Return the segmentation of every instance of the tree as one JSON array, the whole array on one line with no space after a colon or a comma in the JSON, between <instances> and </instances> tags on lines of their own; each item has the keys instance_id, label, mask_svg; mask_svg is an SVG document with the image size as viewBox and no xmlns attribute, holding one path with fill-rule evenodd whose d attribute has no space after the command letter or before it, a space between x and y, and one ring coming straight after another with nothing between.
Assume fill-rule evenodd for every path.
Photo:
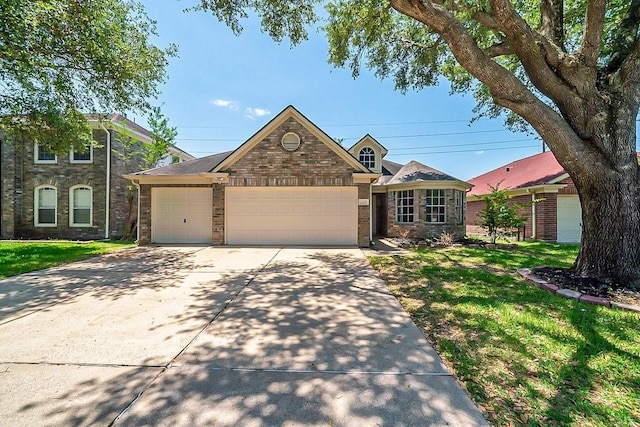
<instances>
[{"instance_id":1,"label":"tree","mask_svg":"<svg viewBox=\"0 0 640 427\"><path fill-rule=\"evenodd\" d=\"M582 203L583 225L581 249L573 268L582 275L613 280L640 287L640 175L636 153L636 120L640 99L640 0L481 0L337 0L330 3L317 0L235 2L227 0L201 0L197 8L211 11L237 33L241 30L240 20L251 11L260 16L263 29L278 41L288 36L294 45L305 39L307 26L319 19L315 7L326 3L327 19L324 29L329 41L329 61L338 66L350 66L355 77L363 64L382 78L393 78L398 90L421 89L438 83L439 76L447 77L454 92L472 92L478 101L477 112L495 117L507 110L509 126L529 125L539 134L574 181Z\"/></svg>"},{"instance_id":2,"label":"tree","mask_svg":"<svg viewBox=\"0 0 640 427\"><path fill-rule=\"evenodd\" d=\"M72 147L81 149L85 141L91 141L91 131L84 113L101 113L115 111L149 111L147 99L158 96L158 85L165 81L168 58L176 55L176 47L172 45L163 50L151 44L150 39L156 35L156 23L148 18L140 4L132 0L3 0L0 4L0 128L16 138L25 137L36 141L57 153L67 152Z\"/></svg>"},{"instance_id":3,"label":"tree","mask_svg":"<svg viewBox=\"0 0 640 427\"><path fill-rule=\"evenodd\" d=\"M119 149L115 150L115 154L119 156L125 164L125 170L129 171L135 168L142 170L157 167L159 161L166 156L178 133L176 127L170 127L168 120L161 111L160 107L150 107L151 111L147 119L151 133L151 143L143 143L132 137L132 133L128 128L126 120L122 120L117 126ZM122 240L128 240L132 237L137 225L132 221L136 194L132 185L126 185L126 196L128 207L127 216L124 223Z\"/></svg>"},{"instance_id":4,"label":"tree","mask_svg":"<svg viewBox=\"0 0 640 427\"><path fill-rule=\"evenodd\" d=\"M509 202L509 195L507 190L499 188L500 182L494 186L489 186L490 191L485 200L485 208L481 210L478 214L482 221L481 224L487 231L491 239L491 243L495 244L501 230L506 231L519 228L525 224L527 219L526 215L519 213L532 204L530 203L526 204Z\"/></svg>"},{"instance_id":5,"label":"tree","mask_svg":"<svg viewBox=\"0 0 640 427\"><path fill-rule=\"evenodd\" d=\"M160 160L167 156L169 148L171 147L178 133L176 127L170 127L167 119L162 113L159 107L152 107L147 120L150 128L152 144L145 144L141 152L144 163L144 168L150 168L157 167Z\"/></svg>"}]
</instances>

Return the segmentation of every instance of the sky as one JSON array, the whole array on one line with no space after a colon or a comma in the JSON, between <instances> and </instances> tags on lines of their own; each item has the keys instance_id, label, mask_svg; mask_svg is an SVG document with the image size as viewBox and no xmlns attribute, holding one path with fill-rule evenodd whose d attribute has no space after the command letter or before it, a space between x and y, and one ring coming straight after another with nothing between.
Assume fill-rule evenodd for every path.
<instances>
[{"instance_id":1,"label":"sky","mask_svg":"<svg viewBox=\"0 0 640 427\"><path fill-rule=\"evenodd\" d=\"M258 21L245 21L243 33L239 37L211 14L203 12L182 12L185 8L194 4L196 0L141 0L149 16L157 21L159 37L153 42L162 48L173 42L179 46L179 58L172 58L168 68L169 80L160 88L162 93L154 103L160 105L171 126L177 127L176 146L197 157L233 150L248 139L286 107L291 104L322 130L348 148L368 133L389 150L385 159L404 164L414 159L464 181L515 160L541 152L542 144L537 136L510 132L501 119L481 119L471 124L475 102L471 96L451 95L446 80L439 86L405 94L395 91L391 80L382 81L366 69L362 69L359 77L354 80L349 69L335 68L327 63L327 41L322 33L310 32L309 40L293 48L287 40L279 44L260 31ZM134 118L145 126L144 118Z\"/></svg>"}]
</instances>

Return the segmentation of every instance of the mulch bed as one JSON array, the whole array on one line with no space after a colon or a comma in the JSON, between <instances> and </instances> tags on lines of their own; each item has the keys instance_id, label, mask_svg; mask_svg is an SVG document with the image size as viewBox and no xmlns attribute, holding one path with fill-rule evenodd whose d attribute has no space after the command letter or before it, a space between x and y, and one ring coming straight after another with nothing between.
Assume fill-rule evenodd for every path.
<instances>
[{"instance_id":1,"label":"mulch bed","mask_svg":"<svg viewBox=\"0 0 640 427\"><path fill-rule=\"evenodd\" d=\"M640 306L640 290L630 290L617 283L606 283L593 278L581 277L568 268L544 267L538 267L533 270L533 274L561 288L574 290L582 293L588 295L605 298L615 302Z\"/></svg>"}]
</instances>

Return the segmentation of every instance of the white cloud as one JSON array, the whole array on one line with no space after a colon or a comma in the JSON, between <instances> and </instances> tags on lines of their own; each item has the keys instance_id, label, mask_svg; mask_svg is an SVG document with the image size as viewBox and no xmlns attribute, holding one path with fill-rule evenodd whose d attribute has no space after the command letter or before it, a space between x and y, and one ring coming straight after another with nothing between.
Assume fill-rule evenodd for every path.
<instances>
[{"instance_id":1,"label":"white cloud","mask_svg":"<svg viewBox=\"0 0 640 427\"><path fill-rule=\"evenodd\" d=\"M246 110L249 118L259 117L271 114L270 110L262 108L247 108Z\"/></svg>"},{"instance_id":2,"label":"white cloud","mask_svg":"<svg viewBox=\"0 0 640 427\"><path fill-rule=\"evenodd\" d=\"M478 151L474 154L478 155L480 155L484 154L485 151L483 150L479 151Z\"/></svg>"},{"instance_id":3,"label":"white cloud","mask_svg":"<svg viewBox=\"0 0 640 427\"><path fill-rule=\"evenodd\" d=\"M228 108L234 111L238 110L238 102L231 100L218 99L211 101L211 103L216 106L221 107Z\"/></svg>"}]
</instances>

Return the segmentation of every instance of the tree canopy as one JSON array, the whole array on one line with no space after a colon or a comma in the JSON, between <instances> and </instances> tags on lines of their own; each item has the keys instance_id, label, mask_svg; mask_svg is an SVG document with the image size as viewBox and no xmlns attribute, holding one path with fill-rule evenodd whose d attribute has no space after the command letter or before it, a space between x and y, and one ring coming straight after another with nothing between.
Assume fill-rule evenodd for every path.
<instances>
[{"instance_id":1,"label":"tree canopy","mask_svg":"<svg viewBox=\"0 0 640 427\"><path fill-rule=\"evenodd\" d=\"M147 16L140 4L132 0L3 0L0 4L0 128L17 138L24 137L35 140L56 152L64 152L74 145L90 139L91 132L84 114L133 111L146 112L150 108L148 100L158 95L158 85L165 81L168 58L176 55L176 47L172 46L162 49L153 45L150 40L156 35L156 23Z\"/></svg>"}]
</instances>

